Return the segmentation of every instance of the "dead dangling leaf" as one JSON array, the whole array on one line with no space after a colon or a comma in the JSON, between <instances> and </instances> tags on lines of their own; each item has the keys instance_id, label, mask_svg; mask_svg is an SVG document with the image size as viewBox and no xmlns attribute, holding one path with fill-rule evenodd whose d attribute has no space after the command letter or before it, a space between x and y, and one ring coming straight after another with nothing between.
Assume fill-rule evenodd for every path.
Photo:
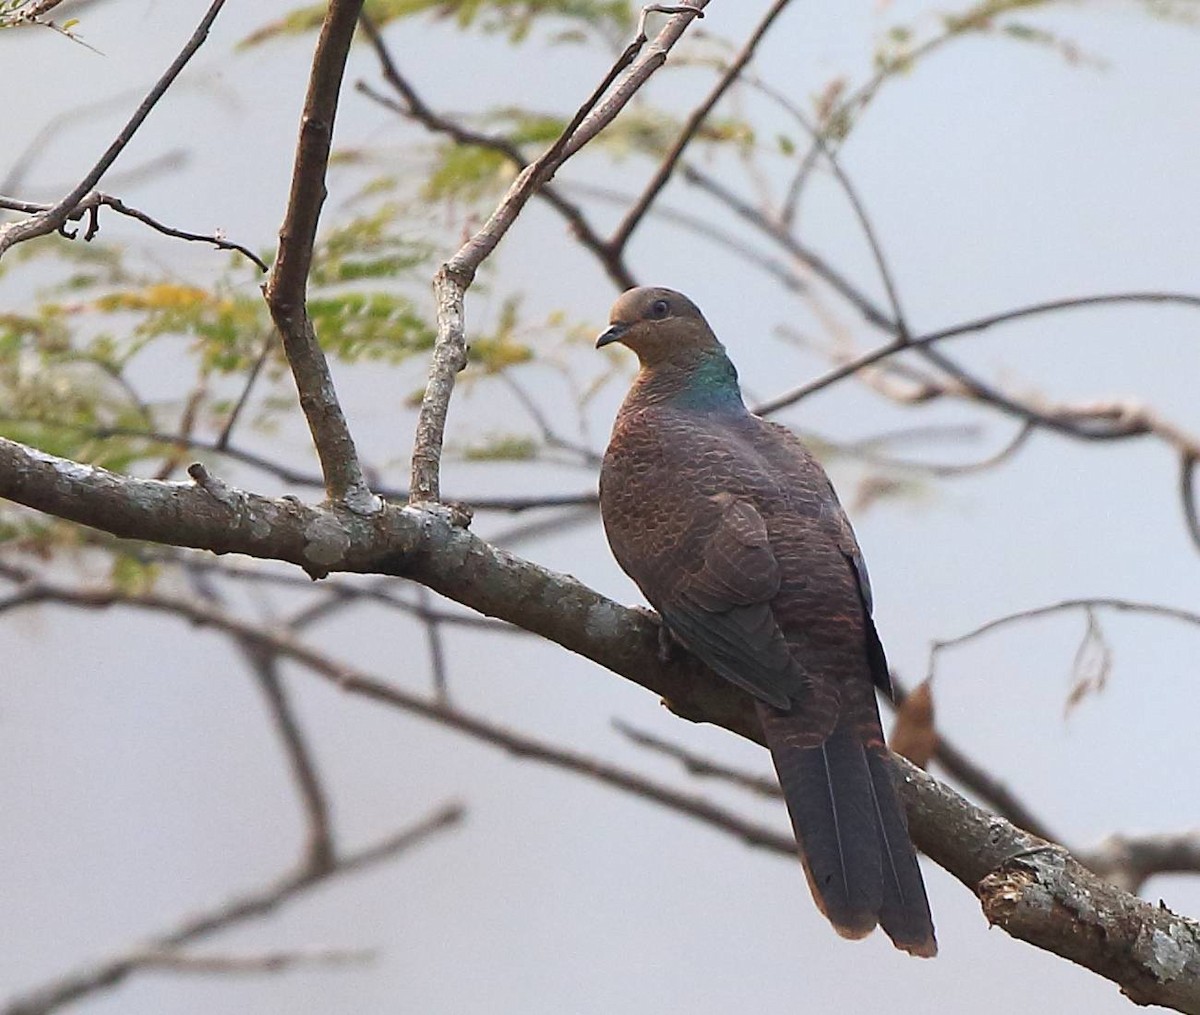
<instances>
[{"instance_id":1,"label":"dead dangling leaf","mask_svg":"<svg viewBox=\"0 0 1200 1015\"><path fill-rule=\"evenodd\" d=\"M904 699L897 711L897 717L891 735L891 749L924 770L938 747L938 737L935 726L934 705L930 680L926 679Z\"/></svg>"},{"instance_id":2,"label":"dead dangling leaf","mask_svg":"<svg viewBox=\"0 0 1200 1015\"><path fill-rule=\"evenodd\" d=\"M1072 666L1072 684L1064 706L1064 718L1068 717L1075 707L1089 696L1104 691L1112 666L1112 650L1100 626L1094 610L1088 608L1086 612L1087 624L1083 638L1076 652Z\"/></svg>"}]
</instances>

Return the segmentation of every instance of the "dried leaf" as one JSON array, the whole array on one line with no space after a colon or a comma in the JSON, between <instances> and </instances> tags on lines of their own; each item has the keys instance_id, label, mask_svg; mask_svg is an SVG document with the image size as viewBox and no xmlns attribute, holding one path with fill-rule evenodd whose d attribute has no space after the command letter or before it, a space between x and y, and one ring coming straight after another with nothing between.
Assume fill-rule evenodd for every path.
<instances>
[{"instance_id":1,"label":"dried leaf","mask_svg":"<svg viewBox=\"0 0 1200 1015\"><path fill-rule=\"evenodd\" d=\"M1064 706L1064 719L1088 696L1101 692L1105 689L1112 666L1112 650L1103 633L1094 610L1087 609L1087 624L1083 638L1076 652L1072 666L1072 685Z\"/></svg>"},{"instance_id":2,"label":"dried leaf","mask_svg":"<svg viewBox=\"0 0 1200 1015\"><path fill-rule=\"evenodd\" d=\"M938 747L938 737L935 726L935 714L931 682L928 678L906 697L897 710L897 717L891 734L891 749L924 770Z\"/></svg>"}]
</instances>

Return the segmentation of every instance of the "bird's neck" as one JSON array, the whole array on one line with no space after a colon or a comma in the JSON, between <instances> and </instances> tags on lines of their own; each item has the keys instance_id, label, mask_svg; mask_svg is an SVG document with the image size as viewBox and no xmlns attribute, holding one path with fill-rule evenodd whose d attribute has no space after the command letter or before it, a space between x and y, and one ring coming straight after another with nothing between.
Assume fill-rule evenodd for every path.
<instances>
[{"instance_id":1,"label":"bird's neck","mask_svg":"<svg viewBox=\"0 0 1200 1015\"><path fill-rule=\"evenodd\" d=\"M736 369L723 350L723 348L699 350L690 355L684 355L650 365L643 364L627 398L626 406L644 406L648 404L665 404L686 410L743 414L747 411L741 395Z\"/></svg>"}]
</instances>

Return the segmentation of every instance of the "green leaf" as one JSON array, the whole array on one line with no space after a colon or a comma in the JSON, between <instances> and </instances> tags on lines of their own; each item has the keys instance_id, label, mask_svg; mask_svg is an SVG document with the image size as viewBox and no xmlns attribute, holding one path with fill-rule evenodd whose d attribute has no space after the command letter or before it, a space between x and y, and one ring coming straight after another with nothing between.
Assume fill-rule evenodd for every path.
<instances>
[{"instance_id":1,"label":"green leaf","mask_svg":"<svg viewBox=\"0 0 1200 1015\"><path fill-rule=\"evenodd\" d=\"M526 435L490 435L486 440L470 445L463 449L463 458L470 461L529 461L536 456L538 448L536 441Z\"/></svg>"},{"instance_id":2,"label":"green leaf","mask_svg":"<svg viewBox=\"0 0 1200 1015\"><path fill-rule=\"evenodd\" d=\"M508 185L517 172L515 166L505 155L492 149L448 143L439 146L437 160L424 186L424 195L430 199L460 198L474 200L501 190Z\"/></svg>"},{"instance_id":3,"label":"green leaf","mask_svg":"<svg viewBox=\"0 0 1200 1015\"><path fill-rule=\"evenodd\" d=\"M366 0L364 10L379 26L417 15L429 15L440 20L451 21L463 30L477 28L490 33L503 33L514 43L526 40L536 23L549 20L566 21L590 28L628 30L633 22L632 5L624 0ZM278 20L262 26L241 42L241 48L254 46L273 39L307 33L319 29L327 10L327 4L319 3L298 8Z\"/></svg>"},{"instance_id":4,"label":"green leaf","mask_svg":"<svg viewBox=\"0 0 1200 1015\"><path fill-rule=\"evenodd\" d=\"M386 293L351 292L335 296L314 298L309 301L309 314L322 346L327 353L349 362L361 360L383 360L395 363L417 353L431 349L436 335L435 330L416 309L411 301L402 296Z\"/></svg>"}]
</instances>

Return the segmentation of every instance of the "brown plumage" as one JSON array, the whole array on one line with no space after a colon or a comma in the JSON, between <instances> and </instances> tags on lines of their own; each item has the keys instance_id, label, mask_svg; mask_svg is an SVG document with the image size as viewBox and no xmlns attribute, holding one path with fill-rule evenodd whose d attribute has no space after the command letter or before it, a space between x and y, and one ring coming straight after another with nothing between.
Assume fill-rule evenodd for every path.
<instances>
[{"instance_id":1,"label":"brown plumage","mask_svg":"<svg viewBox=\"0 0 1200 1015\"><path fill-rule=\"evenodd\" d=\"M792 432L749 413L741 398L735 369L699 310L684 296L667 288L638 288L619 297L598 347L619 341L637 353L642 368L618 414L601 473L601 508L608 541L619 564L635 581L676 638L718 673L754 696L792 820L800 855L817 905L843 937L860 938L880 924L898 948L923 957L936 954L934 931L917 860L889 771L874 687L891 692L886 660L872 621L870 586L853 531L823 470Z\"/></svg>"}]
</instances>

